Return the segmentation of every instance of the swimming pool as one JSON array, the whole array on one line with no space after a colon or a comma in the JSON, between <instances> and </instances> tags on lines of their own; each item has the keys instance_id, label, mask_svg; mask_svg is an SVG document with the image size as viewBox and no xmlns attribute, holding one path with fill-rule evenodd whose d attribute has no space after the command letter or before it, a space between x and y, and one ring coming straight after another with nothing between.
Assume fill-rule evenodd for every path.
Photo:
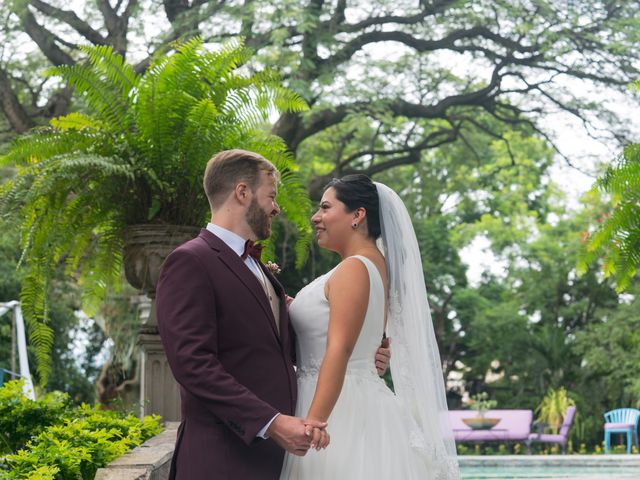
<instances>
[{"instance_id":1,"label":"swimming pool","mask_svg":"<svg viewBox=\"0 0 640 480\"><path fill-rule=\"evenodd\" d=\"M640 455L560 455L538 456L459 456L461 475L463 480L543 479L584 480L612 480L616 479L627 480L640 480Z\"/></svg>"},{"instance_id":2,"label":"swimming pool","mask_svg":"<svg viewBox=\"0 0 640 480\"><path fill-rule=\"evenodd\" d=\"M540 480L544 479L587 480L640 479L640 474L637 469L630 469L618 468L608 469L600 468L596 469L592 468L554 468L544 469L512 468L495 469L487 468L462 468L462 480L492 480L515 479Z\"/></svg>"}]
</instances>

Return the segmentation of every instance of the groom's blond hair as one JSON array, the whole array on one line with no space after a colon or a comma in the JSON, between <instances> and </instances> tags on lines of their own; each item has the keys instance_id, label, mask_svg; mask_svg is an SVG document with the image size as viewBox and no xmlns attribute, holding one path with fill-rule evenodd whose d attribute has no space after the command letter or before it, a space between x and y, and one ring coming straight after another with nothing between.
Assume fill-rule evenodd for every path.
<instances>
[{"instance_id":1,"label":"groom's blond hair","mask_svg":"<svg viewBox=\"0 0 640 480\"><path fill-rule=\"evenodd\" d=\"M233 149L220 152L209 160L205 170L203 184L211 209L219 207L240 182L244 182L251 190L255 191L259 184L261 170L278 177L278 172L274 165L262 156L254 152L238 149Z\"/></svg>"}]
</instances>

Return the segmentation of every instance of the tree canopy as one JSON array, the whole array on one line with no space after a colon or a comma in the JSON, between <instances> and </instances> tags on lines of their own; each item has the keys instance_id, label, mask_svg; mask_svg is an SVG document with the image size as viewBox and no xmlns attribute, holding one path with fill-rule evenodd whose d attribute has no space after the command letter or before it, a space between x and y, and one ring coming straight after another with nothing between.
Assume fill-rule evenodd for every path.
<instances>
[{"instance_id":1,"label":"tree canopy","mask_svg":"<svg viewBox=\"0 0 640 480\"><path fill-rule=\"evenodd\" d=\"M324 132L334 136L339 148L332 152L332 170L318 174L309 187L315 195L327 176L358 171L372 175L400 165L416 164L425 159L423 153L448 143L468 141L469 132L479 128L509 144L508 139L482 119L489 118L515 126L526 125L552 141L551 126L543 121L547 113L562 111L574 116L594 135L605 135L601 129L614 124L616 115L603 99L603 91L623 91L629 82L638 77L638 49L640 4L637 0L585 2L547 0L489 1L436 0L380 2L333 0L287 0L276 3L266 0L96 0L77 12L61 0L14 0L3 3L0 66L0 107L4 117L5 131L22 132L70 109L70 91L63 85L42 79L40 66L73 64L84 61L81 44L107 45L136 62L138 71L147 68L151 52L166 49L171 40L200 34L206 42L219 42L231 36L245 36L247 44L257 52L256 61L284 72L288 86L303 96L312 108L309 112L289 112L280 116L273 131L284 138L291 150L297 154L307 140ZM607 130L611 139L626 140L626 131L620 127Z\"/></svg>"}]
</instances>

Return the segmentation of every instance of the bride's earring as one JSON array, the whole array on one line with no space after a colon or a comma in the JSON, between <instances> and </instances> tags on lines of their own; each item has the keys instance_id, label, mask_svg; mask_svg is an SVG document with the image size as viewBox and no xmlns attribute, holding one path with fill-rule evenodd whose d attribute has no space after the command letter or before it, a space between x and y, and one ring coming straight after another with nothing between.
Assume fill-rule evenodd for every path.
<instances>
[{"instance_id":1,"label":"bride's earring","mask_svg":"<svg viewBox=\"0 0 640 480\"><path fill-rule=\"evenodd\" d=\"M358 224L354 222L352 225L353 230L354 229L357 229L358 225Z\"/></svg>"}]
</instances>

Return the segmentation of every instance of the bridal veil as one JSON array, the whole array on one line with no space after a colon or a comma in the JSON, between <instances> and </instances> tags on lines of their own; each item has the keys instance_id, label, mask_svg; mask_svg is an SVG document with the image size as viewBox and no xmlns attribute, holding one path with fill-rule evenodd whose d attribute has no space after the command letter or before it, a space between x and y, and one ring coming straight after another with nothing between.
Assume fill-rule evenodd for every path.
<instances>
[{"instance_id":1,"label":"bridal veil","mask_svg":"<svg viewBox=\"0 0 640 480\"><path fill-rule=\"evenodd\" d=\"M415 233L407 209L398 195L386 185L375 182L380 204L381 236L379 240L387 264L389 283L389 297L387 331L393 342L391 368L395 393L399 399L411 413L415 424L411 437L412 446L424 450L435 479L450 480L459 479L459 471L453 434L450 426L442 367L428 303L420 253Z\"/></svg>"}]
</instances>

